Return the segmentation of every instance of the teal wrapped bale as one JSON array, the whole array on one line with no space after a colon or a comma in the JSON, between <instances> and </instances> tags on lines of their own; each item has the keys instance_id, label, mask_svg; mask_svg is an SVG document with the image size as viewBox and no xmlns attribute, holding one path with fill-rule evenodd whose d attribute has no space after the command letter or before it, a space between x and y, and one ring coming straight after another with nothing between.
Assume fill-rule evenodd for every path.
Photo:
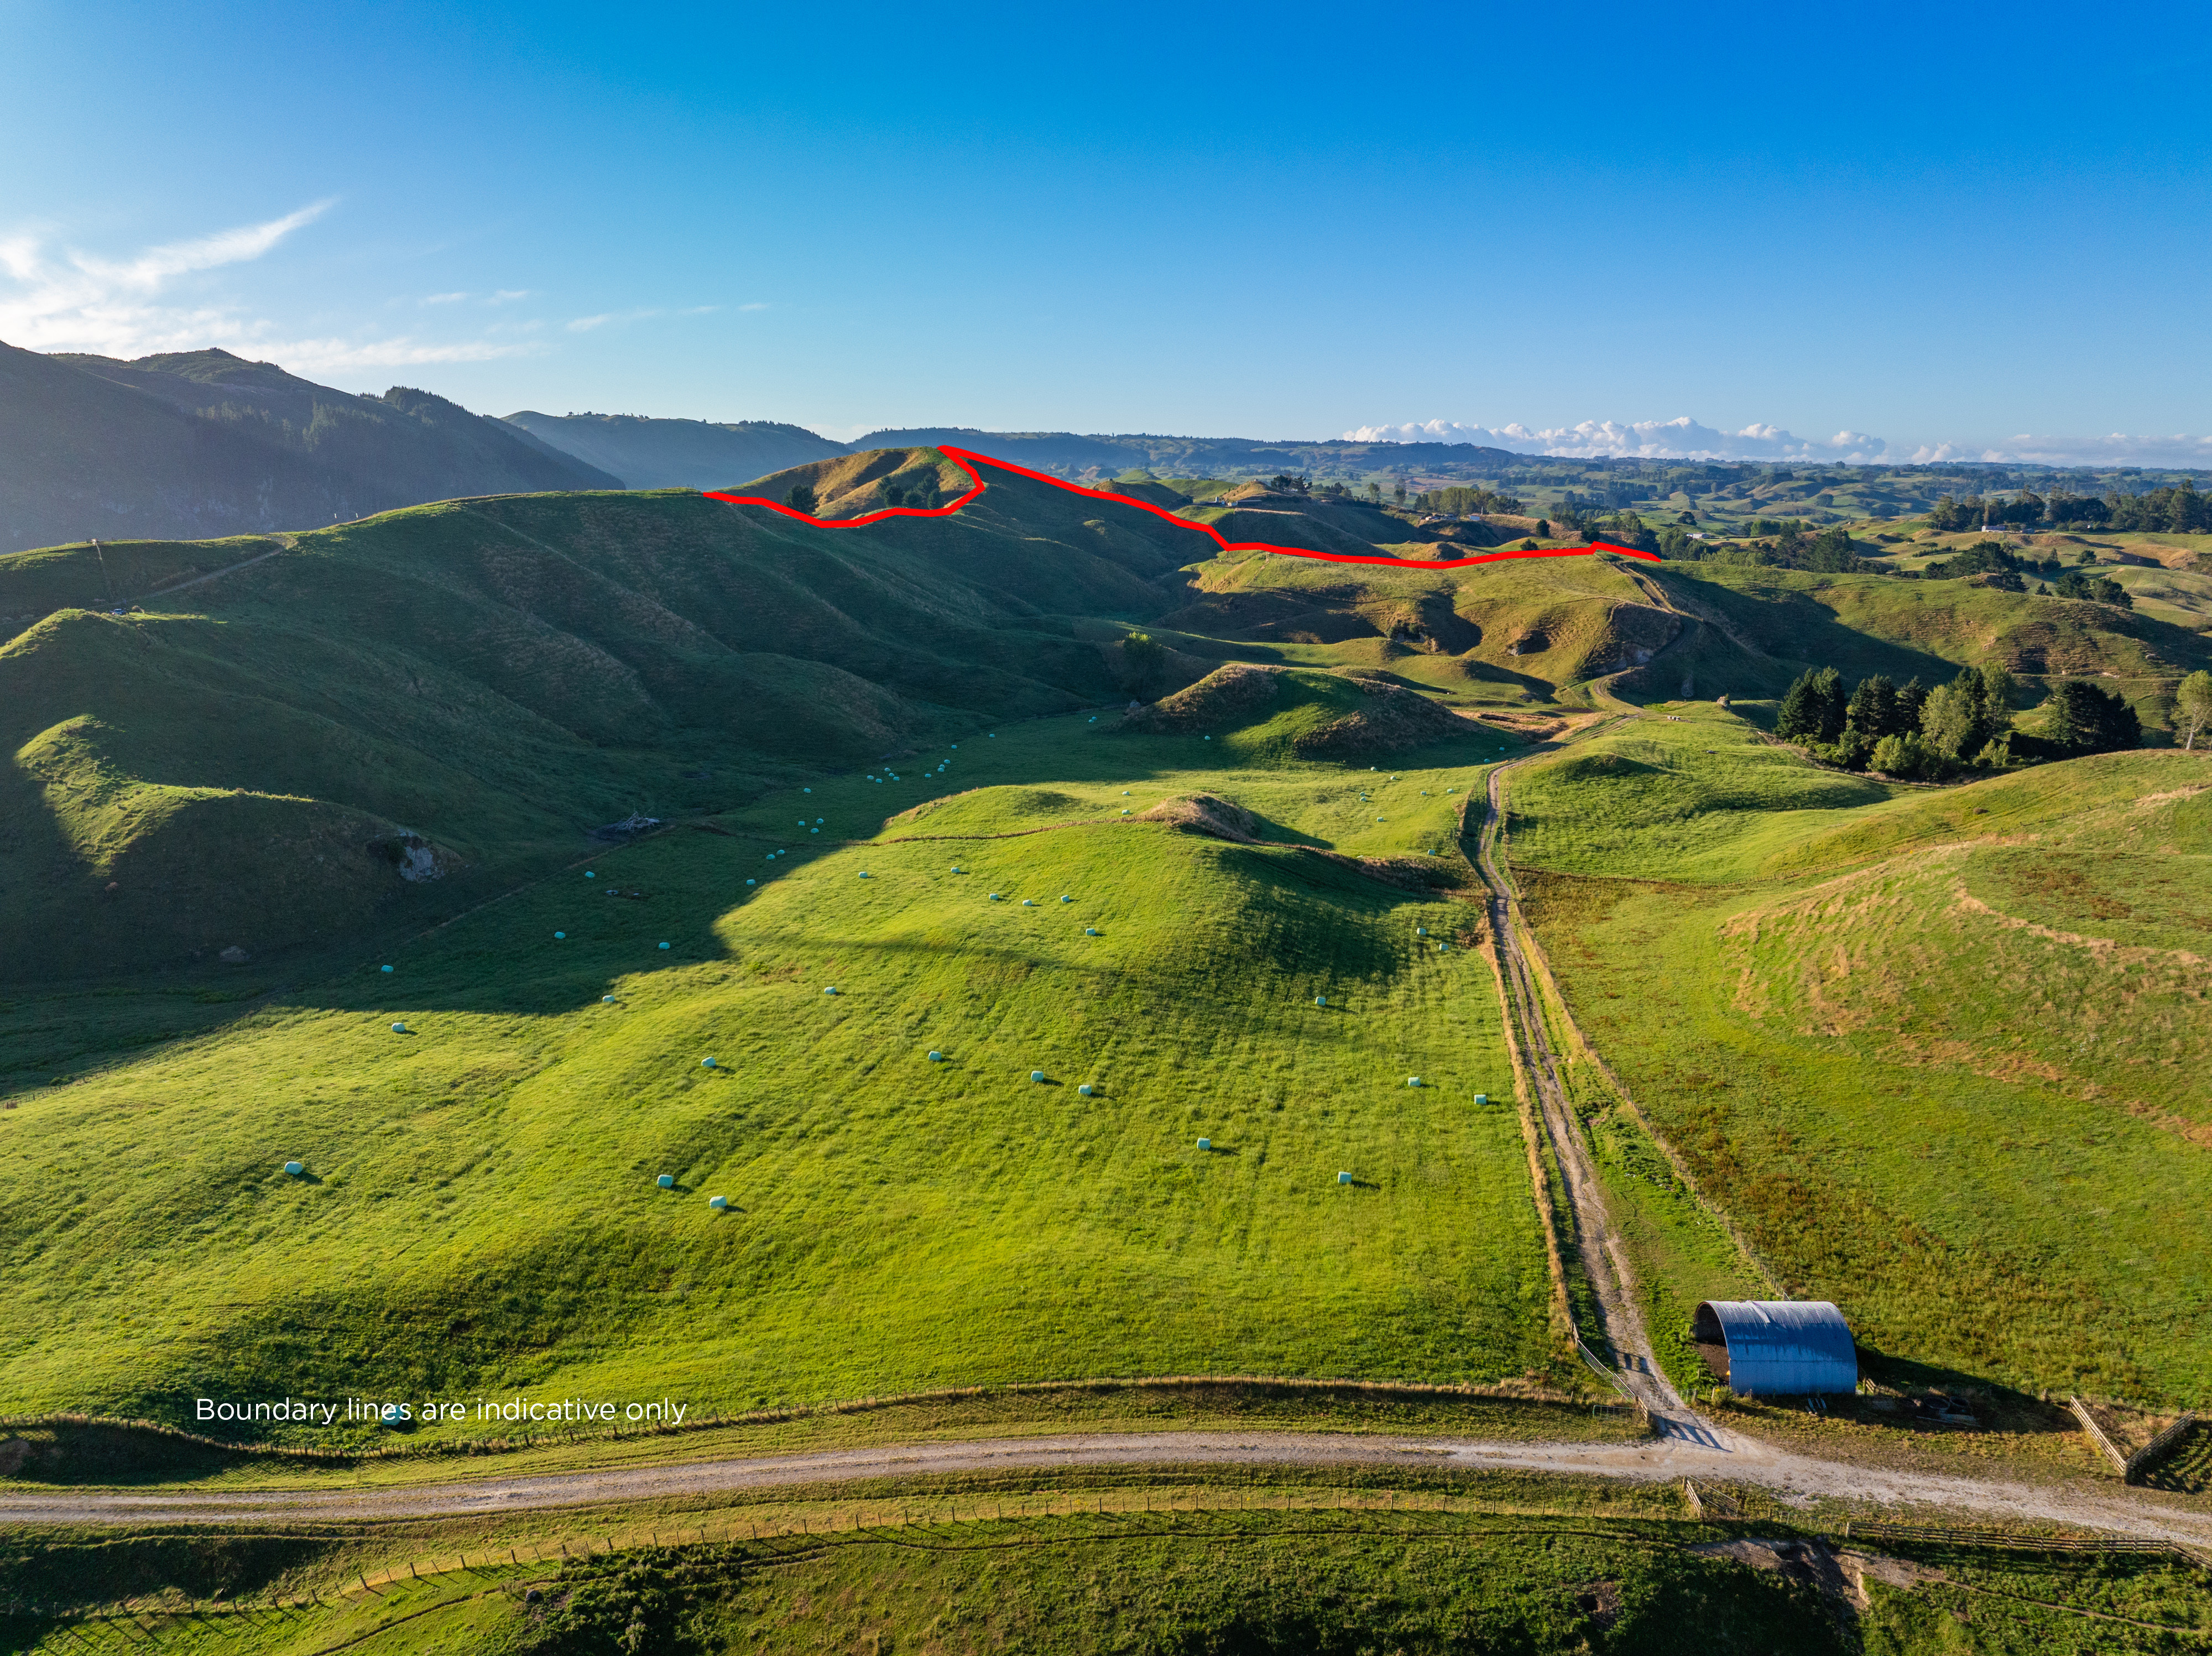
<instances>
[{"instance_id":1,"label":"teal wrapped bale","mask_svg":"<svg viewBox=\"0 0 2212 1656\"><path fill-rule=\"evenodd\" d=\"M1337 1176L1337 1181L1340 1186L1349 1186L1352 1181L1352 1174L1348 1171L1340 1171Z\"/></svg>"},{"instance_id":2,"label":"teal wrapped bale","mask_svg":"<svg viewBox=\"0 0 2212 1656\"><path fill-rule=\"evenodd\" d=\"M728 1200L725 1196L716 1195L709 1198L708 1204L710 1209L717 1212L726 1211L729 1205Z\"/></svg>"},{"instance_id":3,"label":"teal wrapped bale","mask_svg":"<svg viewBox=\"0 0 2212 1656\"><path fill-rule=\"evenodd\" d=\"M285 1162L283 1170L287 1174L295 1178L302 1176L305 1171L304 1163L296 1160Z\"/></svg>"},{"instance_id":4,"label":"teal wrapped bale","mask_svg":"<svg viewBox=\"0 0 2212 1656\"><path fill-rule=\"evenodd\" d=\"M1030 1079L1033 1083L1042 1083L1046 1079L1046 1073L1041 1071L1033 1071L1030 1074Z\"/></svg>"},{"instance_id":5,"label":"teal wrapped bale","mask_svg":"<svg viewBox=\"0 0 2212 1656\"><path fill-rule=\"evenodd\" d=\"M1196 1148L1200 1151L1210 1152L1212 1148L1210 1137L1201 1137L1197 1140Z\"/></svg>"},{"instance_id":6,"label":"teal wrapped bale","mask_svg":"<svg viewBox=\"0 0 2212 1656\"><path fill-rule=\"evenodd\" d=\"M670 1190L674 1187L675 1180L672 1174L665 1173L658 1176L656 1182L659 1188L664 1190Z\"/></svg>"}]
</instances>

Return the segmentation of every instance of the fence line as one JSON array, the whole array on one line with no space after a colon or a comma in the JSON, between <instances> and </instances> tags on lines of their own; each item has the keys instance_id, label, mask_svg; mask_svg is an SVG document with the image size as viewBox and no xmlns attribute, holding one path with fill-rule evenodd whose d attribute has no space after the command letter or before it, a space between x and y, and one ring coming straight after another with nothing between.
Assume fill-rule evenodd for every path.
<instances>
[{"instance_id":1,"label":"fence line","mask_svg":"<svg viewBox=\"0 0 2212 1656\"><path fill-rule=\"evenodd\" d=\"M2110 1460L2124 1478L2130 1474L2130 1458L2121 1453L2095 1420L2086 1404L2077 1396L2069 1396L2067 1404L2093 1442Z\"/></svg>"},{"instance_id":2,"label":"fence line","mask_svg":"<svg viewBox=\"0 0 2212 1656\"><path fill-rule=\"evenodd\" d=\"M2197 1422L2197 1416L2192 1411L2185 1413L2154 1436L2149 1442L2128 1458L2124 1470L2126 1481L2132 1483L2162 1459L2185 1439Z\"/></svg>"},{"instance_id":3,"label":"fence line","mask_svg":"<svg viewBox=\"0 0 2212 1656\"><path fill-rule=\"evenodd\" d=\"M835 1400L738 1412L696 1415L681 1422L635 1422L603 1431L521 1431L507 1435L354 1448L264 1443L214 1437L158 1421L68 1411L0 1416L0 1432L72 1425L137 1431L236 1454L344 1462L507 1453L554 1445L602 1442L870 1412L900 1406L923 1406L991 1398L1216 1387L1267 1389L1307 1394L1346 1394L1384 1399L1456 1400L1613 1411L1622 1405L1589 1401L1563 1392L1473 1385L1243 1374L1091 1377L1062 1381L1020 1382Z\"/></svg>"},{"instance_id":4,"label":"fence line","mask_svg":"<svg viewBox=\"0 0 2212 1656\"><path fill-rule=\"evenodd\" d=\"M53 1606L19 1599L0 1604L0 1611L76 1622L112 1622L141 1617L226 1616L278 1610L318 1608L374 1596L392 1586L453 1574L502 1571L509 1586L532 1583L511 1573L544 1562L556 1567L638 1547L787 1541L863 1541L875 1533L976 1523L1066 1517L1246 1512L1433 1513L1468 1517L1505 1519L1547 1514L1443 1491L1316 1487L1223 1489L1141 1486L996 1495L926 1495L822 1504L820 1510L676 1525L656 1520L503 1547L492 1541L388 1563L373 1578L358 1567L352 1584L229 1600L118 1599L99 1606ZM2021 1551L2166 1556L2212 1573L2212 1549L2147 1537L2120 1535L2064 1536L1881 1520L1850 1521L1816 1532L1838 1543L1899 1541ZM1706 1497L1686 1478L1682 1487L1690 1523L1747 1525L1733 1500L1717 1492ZM1639 1523L1683 1523L1656 1515L1636 1515ZM816 1550L804 1546L782 1554L795 1560Z\"/></svg>"}]
</instances>

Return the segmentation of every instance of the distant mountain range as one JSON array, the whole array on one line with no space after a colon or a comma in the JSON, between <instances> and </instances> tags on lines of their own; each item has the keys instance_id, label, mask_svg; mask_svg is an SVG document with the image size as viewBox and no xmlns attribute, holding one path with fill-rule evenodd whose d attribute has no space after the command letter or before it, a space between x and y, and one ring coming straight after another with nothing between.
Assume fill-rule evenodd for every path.
<instances>
[{"instance_id":1,"label":"distant mountain range","mask_svg":"<svg viewBox=\"0 0 2212 1656\"><path fill-rule=\"evenodd\" d=\"M525 410L505 416L506 421L557 451L621 476L630 488L685 488L697 489L726 488L809 462L847 453L848 446L797 426L771 422L720 422L591 413L556 416Z\"/></svg>"},{"instance_id":2,"label":"distant mountain range","mask_svg":"<svg viewBox=\"0 0 2212 1656\"><path fill-rule=\"evenodd\" d=\"M1134 473L1225 481L1285 472L1346 480L1411 475L1468 481L1550 465L1579 471L1581 465L1463 443L1273 440L929 428L876 430L847 445L787 422L721 422L593 413L483 417L426 391L394 387L378 397L338 391L216 349L123 361L92 355L37 354L0 344L0 553L99 539L198 539L316 528L410 505L466 496L592 489L728 488L821 460L868 450L959 445L1068 479L1091 482Z\"/></svg>"},{"instance_id":3,"label":"distant mountain range","mask_svg":"<svg viewBox=\"0 0 2212 1656\"><path fill-rule=\"evenodd\" d=\"M217 349L148 356L127 362L94 355L46 355L0 344L0 553L99 538L187 539L313 528L406 505L469 495L623 488L622 479L538 440L526 428L478 416L431 393L397 387L375 398L331 389Z\"/></svg>"}]
</instances>

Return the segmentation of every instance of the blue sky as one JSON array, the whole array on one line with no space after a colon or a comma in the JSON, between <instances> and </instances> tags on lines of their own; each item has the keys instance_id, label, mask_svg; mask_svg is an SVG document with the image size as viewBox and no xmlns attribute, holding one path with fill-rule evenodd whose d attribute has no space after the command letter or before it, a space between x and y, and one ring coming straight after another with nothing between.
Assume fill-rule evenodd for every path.
<instances>
[{"instance_id":1,"label":"blue sky","mask_svg":"<svg viewBox=\"0 0 2212 1656\"><path fill-rule=\"evenodd\" d=\"M1073 8L149 5L0 0L0 340L122 355L214 343L354 390L420 384L485 412L598 410L797 421L842 436L896 423L1312 437L1427 421L1474 432L1623 422L1583 440L1633 444L1633 424L1692 416L1720 437L1764 426L1871 452L2212 432L2212 154L2202 124L2212 42L2201 7L1751 9L1407 6L1371 14L1294 5Z\"/></svg>"}]
</instances>

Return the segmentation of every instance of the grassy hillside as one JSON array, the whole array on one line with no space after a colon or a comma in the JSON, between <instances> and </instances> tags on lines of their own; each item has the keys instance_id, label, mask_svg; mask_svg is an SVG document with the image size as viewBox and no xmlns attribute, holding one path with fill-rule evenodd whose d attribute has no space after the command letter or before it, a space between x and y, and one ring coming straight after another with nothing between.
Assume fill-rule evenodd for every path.
<instances>
[{"instance_id":1,"label":"grassy hillside","mask_svg":"<svg viewBox=\"0 0 2212 1656\"><path fill-rule=\"evenodd\" d=\"M422 391L396 387L377 398L344 393L217 350L155 355L127 362L93 355L47 356L0 345L0 554L79 539L204 537L308 529L425 500L505 492L615 487L617 479L540 443L526 434Z\"/></svg>"},{"instance_id":2,"label":"grassy hillside","mask_svg":"<svg viewBox=\"0 0 2212 1656\"><path fill-rule=\"evenodd\" d=\"M1071 497L1015 480L960 520L908 519L853 533L684 495L523 497L425 507L278 542L66 548L0 560L0 614L20 617L0 653L0 737L20 761L0 783L0 934L42 940L36 956L10 950L10 972L82 970L286 947L362 925L443 914L589 849L588 830L639 813L662 817L728 804L817 767L848 768L985 716L1021 716L1113 700L1121 686L1103 616L1157 610L1176 561L1143 522L1110 525L1064 510ZM396 849L410 834L436 847L436 882L403 879ZM163 584L234 564L234 573L162 596ZM107 616L111 593L145 612Z\"/></svg>"},{"instance_id":3,"label":"grassy hillside","mask_svg":"<svg viewBox=\"0 0 2212 1656\"><path fill-rule=\"evenodd\" d=\"M2208 1056L2204 961L2211 956L2212 761L2172 752L2102 755L1944 791L1903 790L1812 770L1726 715L1705 709L1686 723L1634 720L1570 756L1516 777L1515 855L1575 1018L1790 1293L1835 1299L1893 1374L1944 1371L1971 1384L2172 1403L2202 1400L2212 1252L2172 1218L2212 1197L2212 1122L2199 1080Z\"/></svg>"},{"instance_id":4,"label":"grassy hillside","mask_svg":"<svg viewBox=\"0 0 2212 1656\"><path fill-rule=\"evenodd\" d=\"M1806 666L1835 666L1850 681L1878 671L1899 682L1916 676L1927 684L1949 678L1960 663L2002 665L2033 691L2061 677L2090 676L2117 682L2150 725L2165 722L2160 695L2182 675L2212 664L2212 639L2148 609L2133 612L2097 604L2008 592L1966 580L1902 581L1880 575L1827 575L1777 569L1734 568L1710 564L1668 564L1655 573L1680 605L1735 648L1721 650L1698 676L1699 691L1771 696ZM1668 695L1672 657L1668 669L1654 670L1653 694Z\"/></svg>"},{"instance_id":5,"label":"grassy hillside","mask_svg":"<svg viewBox=\"0 0 2212 1656\"><path fill-rule=\"evenodd\" d=\"M986 790L917 820L904 784L852 779L602 857L337 979L276 995L193 1039L100 1063L0 1118L0 1226L16 1309L0 1347L0 1412L66 1406L182 1418L196 1395L471 1395L485 1388L688 1398L728 1406L1099 1373L1233 1371L1488 1381L1549 1366L1548 1279L1514 1109L1508 1069L1474 907L1374 879L1296 845L1340 821L1352 853L1416 856L1479 771L1279 769L1248 798L1268 842L1239 846L1140 816L1200 786L1243 797L1201 737L1103 735L1084 716L985 737L937 755ZM1051 798L999 777L1065 778Z\"/></svg>"}]
</instances>

